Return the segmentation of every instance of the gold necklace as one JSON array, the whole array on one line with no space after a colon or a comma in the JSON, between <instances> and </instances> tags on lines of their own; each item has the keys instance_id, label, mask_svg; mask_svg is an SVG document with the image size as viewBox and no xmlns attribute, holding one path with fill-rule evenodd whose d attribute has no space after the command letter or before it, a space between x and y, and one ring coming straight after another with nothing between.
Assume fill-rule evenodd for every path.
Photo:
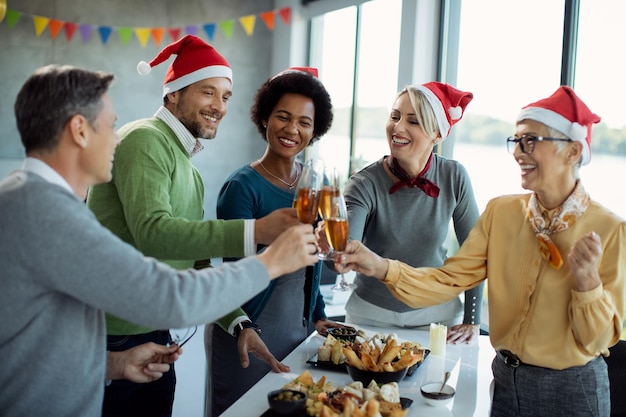
<instances>
[{"instance_id":1,"label":"gold necklace","mask_svg":"<svg viewBox=\"0 0 626 417\"><path fill-rule=\"evenodd\" d=\"M278 180L284 184L290 188L288 189L292 189L294 188L294 184L298 181L299 177L300 174L298 170L297 171L296 177L294 181L290 183L284 180L271 172L265 167L260 159L256 160L265 171L268 174L274 178Z\"/></svg>"}]
</instances>

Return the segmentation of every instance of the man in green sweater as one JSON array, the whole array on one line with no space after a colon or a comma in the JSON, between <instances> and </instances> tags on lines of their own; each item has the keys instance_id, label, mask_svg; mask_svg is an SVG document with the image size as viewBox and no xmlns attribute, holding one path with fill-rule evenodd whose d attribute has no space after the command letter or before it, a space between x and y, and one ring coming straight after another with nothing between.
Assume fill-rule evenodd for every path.
<instances>
[{"instance_id":1,"label":"man in green sweater","mask_svg":"<svg viewBox=\"0 0 626 417\"><path fill-rule=\"evenodd\" d=\"M134 246L145 255L156 258L178 269L205 266L210 258L250 256L256 252L256 244L270 244L284 229L299 223L294 209L282 209L258 220L203 220L204 184L190 158L204 148L199 139L214 139L221 119L226 115L228 101L232 94L232 71L227 61L213 48L198 37L188 35L166 47L148 64L141 61L137 70L143 75L175 54L165 77L163 91L163 104L153 117L129 123L118 130L121 142L116 151L111 182L94 186L89 192L87 203L100 222L123 240ZM159 380L146 384L139 384L123 380L115 381L105 389L103 416L171 416L175 385L174 366ZM140 326L107 314L107 339L109 351L120 351L145 342L170 343L169 331ZM219 321L221 327L242 339L239 344L246 354L253 352L272 365L276 371L286 370L269 352L242 310L238 309Z\"/></svg>"}]
</instances>

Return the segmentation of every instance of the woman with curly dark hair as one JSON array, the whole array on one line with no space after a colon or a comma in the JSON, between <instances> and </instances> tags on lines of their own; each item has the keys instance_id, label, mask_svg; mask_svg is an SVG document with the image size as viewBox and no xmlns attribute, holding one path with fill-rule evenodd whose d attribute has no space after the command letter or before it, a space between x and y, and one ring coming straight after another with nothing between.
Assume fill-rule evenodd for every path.
<instances>
[{"instance_id":1,"label":"woman with curly dark hair","mask_svg":"<svg viewBox=\"0 0 626 417\"><path fill-rule=\"evenodd\" d=\"M331 100L324 86L317 77L317 70L313 68L290 68L267 80L257 92L250 113L251 119L267 144L264 154L257 160L238 169L227 179L218 196L217 217L223 219L250 219L262 217L277 209L291 207L297 183L302 171L302 164L295 159L305 148L315 142L330 129L333 117ZM307 337L309 322L323 335L329 327L336 327L340 325L327 320L323 298L319 289L321 262L314 267L309 267L281 277L271 283L266 290L242 306L248 317L242 317L230 335L218 326L207 326L205 338L209 374L207 386L207 415L218 416L268 372L288 372L290 368L279 362ZM252 352L257 359L249 360L248 354Z\"/></svg>"}]
</instances>

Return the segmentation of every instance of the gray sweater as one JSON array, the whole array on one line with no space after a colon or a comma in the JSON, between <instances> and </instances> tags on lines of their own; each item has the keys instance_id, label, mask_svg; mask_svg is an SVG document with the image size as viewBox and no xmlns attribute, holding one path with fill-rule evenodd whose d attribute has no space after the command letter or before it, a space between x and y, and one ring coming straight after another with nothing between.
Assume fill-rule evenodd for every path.
<instances>
[{"instance_id":1,"label":"gray sweater","mask_svg":"<svg viewBox=\"0 0 626 417\"><path fill-rule=\"evenodd\" d=\"M3 359L0 369L0 414L13 417L28 416L100 416L104 391L106 351L104 311L155 328L176 328L212 322L248 300L269 285L269 276L262 263L255 258L248 258L216 268L201 270L178 271L143 255L101 226L82 201L66 189L27 171L16 171L0 183L0 355Z\"/></svg>"},{"instance_id":2,"label":"gray sweater","mask_svg":"<svg viewBox=\"0 0 626 417\"><path fill-rule=\"evenodd\" d=\"M384 170L384 159L380 159L353 175L346 186L345 194L349 215L349 239L363 242L369 248L381 256L402 261L414 267L440 267L447 256L448 249L446 243L450 225L452 220L458 243L462 244L477 220L479 213L468 174L464 167L458 162L433 154L432 164L425 176L439 186L440 192L438 198L429 197L419 188L402 188L393 194L388 193L393 182ZM377 306L396 312L406 312L413 309L395 298L383 283L374 278L357 273L355 293L364 300ZM464 294L471 302L465 304L464 324L480 324L480 308L482 303L484 283Z\"/></svg>"}]
</instances>

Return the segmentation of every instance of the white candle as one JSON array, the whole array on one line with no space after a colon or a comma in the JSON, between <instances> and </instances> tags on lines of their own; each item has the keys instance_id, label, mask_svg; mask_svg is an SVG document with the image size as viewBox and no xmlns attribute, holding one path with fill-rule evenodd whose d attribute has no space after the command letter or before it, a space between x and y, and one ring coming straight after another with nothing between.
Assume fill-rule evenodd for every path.
<instances>
[{"instance_id":1,"label":"white candle","mask_svg":"<svg viewBox=\"0 0 626 417\"><path fill-rule=\"evenodd\" d=\"M430 345L431 355L444 356L446 352L446 348L447 326L439 324L431 323L430 326Z\"/></svg>"}]
</instances>

